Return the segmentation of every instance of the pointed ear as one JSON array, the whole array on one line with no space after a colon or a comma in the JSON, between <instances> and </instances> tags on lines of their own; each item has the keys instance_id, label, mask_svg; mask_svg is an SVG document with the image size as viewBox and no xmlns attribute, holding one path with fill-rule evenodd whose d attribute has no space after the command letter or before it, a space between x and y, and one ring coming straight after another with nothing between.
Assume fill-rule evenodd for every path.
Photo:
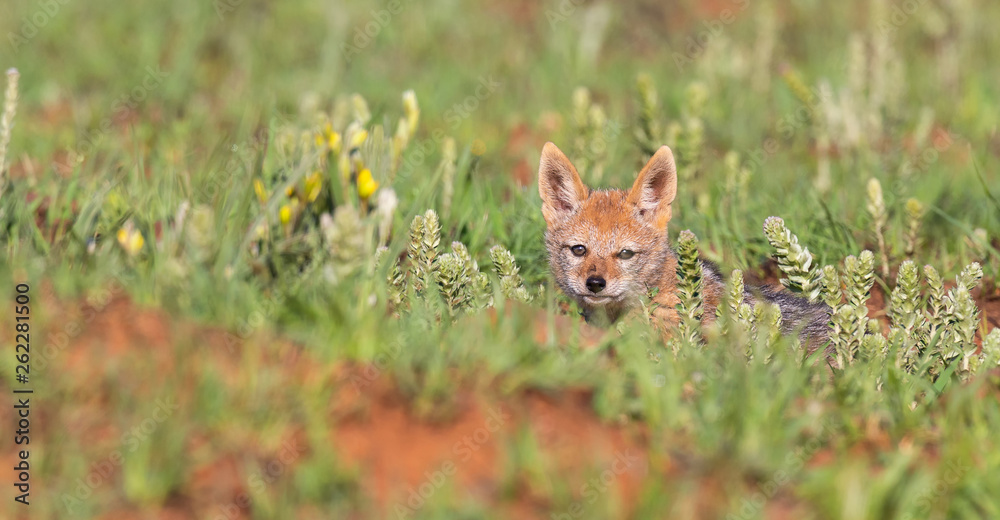
<instances>
[{"instance_id":1,"label":"pointed ear","mask_svg":"<svg viewBox=\"0 0 1000 520\"><path fill-rule=\"evenodd\" d=\"M542 152L539 169L539 193L543 202L542 210L545 221L550 226L558 223L576 211L589 194L589 190L583 183L579 175L567 157L553 144L553 143L549 142L544 145Z\"/></svg>"},{"instance_id":2,"label":"pointed ear","mask_svg":"<svg viewBox=\"0 0 1000 520\"><path fill-rule=\"evenodd\" d=\"M661 146L640 172L628 195L629 202L635 205L645 219L659 229L665 229L672 215L671 205L676 196L677 184L676 168L672 152L668 146Z\"/></svg>"}]
</instances>

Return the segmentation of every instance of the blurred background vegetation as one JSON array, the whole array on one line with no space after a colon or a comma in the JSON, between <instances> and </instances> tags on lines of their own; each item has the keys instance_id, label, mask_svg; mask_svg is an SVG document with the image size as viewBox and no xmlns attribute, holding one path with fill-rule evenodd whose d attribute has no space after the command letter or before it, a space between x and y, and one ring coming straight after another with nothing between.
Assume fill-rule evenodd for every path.
<instances>
[{"instance_id":1,"label":"blurred background vegetation","mask_svg":"<svg viewBox=\"0 0 1000 520\"><path fill-rule=\"evenodd\" d=\"M887 260L875 283L883 301L902 259L935 265L949 279L974 260L984 267L983 328L994 328L1000 218L997 120L1000 115L1000 38L994 29L1000 5L973 0L843 2L755 0L654 2L526 1L271 2L250 0L63 3L55 0L7 5L0 24L0 68L17 67L21 82L0 214L0 297L13 302L13 283L30 282L34 292L39 423L36 480L41 490L30 517L399 517L395 509L451 451L401 470L348 441L352 429L391 430L371 452L408 453L406 428L379 414L402 406L419 422L450 423L457 440L480 427L477 413L498 402L517 411L482 475L474 467L408 514L422 518L546 517L584 505L572 518L801 515L824 518L998 516L997 382L990 373L947 394L919 378L859 368L832 382L823 368L799 366L791 355L749 365L717 348L676 358L650 347L649 330L594 332L572 318L549 283L535 175L541 145L553 140L574 160L591 186L627 186L656 144L674 147L682 174L670 235L691 228L707 258L767 280L776 272L761 227L766 217L779 214L823 266L868 247ZM497 310L446 321L434 307L395 317L386 277L408 246L411 221L431 208L440 216L441 250L460 240L485 273L496 244L511 251L532 303L508 301L496 292ZM647 471L592 501L579 484L608 468L604 447L640 446ZM611 441L573 457L553 454L552 445L578 438L575 429L590 423ZM133 444L124 435L149 419L162 396L175 396L183 408ZM309 453L255 485L291 438ZM868 206L870 178L880 180L886 210L882 225ZM125 456L96 486L78 487L117 451ZM744 505L778 476L787 476L762 505ZM536 392L559 405L537 418ZM14 386L10 359L4 359L2 387ZM539 434L545 416L559 426ZM376 246L389 247L376 267ZM11 518L25 514L4 501ZM451 438L443 430L420 439Z\"/></svg>"}]
</instances>

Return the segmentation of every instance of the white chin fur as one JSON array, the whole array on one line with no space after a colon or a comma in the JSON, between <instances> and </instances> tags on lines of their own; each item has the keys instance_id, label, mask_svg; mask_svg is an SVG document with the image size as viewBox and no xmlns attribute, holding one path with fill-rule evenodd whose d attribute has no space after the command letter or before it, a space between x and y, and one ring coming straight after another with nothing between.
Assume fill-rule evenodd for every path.
<instances>
[{"instance_id":1,"label":"white chin fur","mask_svg":"<svg viewBox=\"0 0 1000 520\"><path fill-rule=\"evenodd\" d=\"M606 296L599 296L589 295L583 294L585 295L581 295L581 299L589 305L596 306L602 306L620 301L618 297Z\"/></svg>"}]
</instances>

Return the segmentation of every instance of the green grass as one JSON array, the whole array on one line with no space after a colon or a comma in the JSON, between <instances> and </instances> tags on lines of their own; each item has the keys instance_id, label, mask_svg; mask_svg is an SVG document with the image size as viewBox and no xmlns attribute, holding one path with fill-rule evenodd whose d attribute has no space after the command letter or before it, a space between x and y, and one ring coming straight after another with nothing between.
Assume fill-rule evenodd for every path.
<instances>
[{"instance_id":1,"label":"green grass","mask_svg":"<svg viewBox=\"0 0 1000 520\"><path fill-rule=\"evenodd\" d=\"M33 439L33 518L89 517L108 511L153 509L205 499L189 513L213 517L224 500L201 493L192 474L221 455L232 455L245 482L295 430L311 448L287 473L254 491L246 513L255 518L389 516L367 493L362 475L339 457L329 433L346 417L329 411L329 403L353 385L330 375L336 368L376 362L420 421L447 423L468 407L467 399L514 402L529 393L585 392L594 417L643 434L653 470L627 508L637 519L676 516L766 517L784 506L815 518L979 518L1000 515L997 376L985 370L968 382L865 360L838 372L802 361L785 340L748 363L737 335L710 339L705 349L687 345L676 357L640 319L593 338L571 310L568 321L547 267L535 173L542 143L553 140L577 162L574 91L582 85L610 123L587 134L603 147L582 174L587 184L627 187L643 162L636 77L649 74L659 103L651 113L683 171L669 233L692 229L706 258L759 276L772 251L761 229L766 216L779 215L823 267L877 246L865 190L870 177L880 179L888 212L885 241L893 275L874 284L891 290L905 250L906 201L913 197L925 205L915 263L934 265L948 281L973 260L982 263L989 297L1000 269L997 132L1000 43L990 23L1000 12L992 2L923 3L891 33L889 54L877 50L892 3L798 1L731 3L736 13L682 69L675 61L720 16L690 2L668 9L655 2L574 5L563 15L558 2L470 5L452 0L409 3L382 25L381 4L180 1L137 5L106 2L66 3L50 14L34 2L11 5L0 22L0 67L20 70L20 97L8 157L12 171L0 203L0 302L14 302L14 283L33 286L36 372L38 432ZM533 301L519 304L494 293L497 309L450 318L432 294L396 317L385 276L407 247L411 220L431 208L441 215L441 253L461 240L484 273L492 273L489 248L500 244L512 252ZM495 491L472 495L449 483L414 518L500 518L508 505L529 496L536 515L567 511L582 495L529 428L505 437ZM383 190L391 188L399 199L384 237L378 211L345 213L324 228L321 214L364 204L355 184L312 143L323 113L346 140L353 93L362 94L371 115L359 156ZM133 350L104 359L87 340L117 327L141 336L142 327L104 322L106 297L129 298L176 327L164 358ZM124 446L118 433L143 423L161 396L176 396L184 406L129 452L120 470L68 513L62 500L96 464ZM389 170L391 139L405 114L401 95L414 90L421 113L397 174ZM618 517L626 510L617 494L605 493L584 508L581 518ZM829 124L811 100L822 84L844 97ZM290 371L279 361L293 343L308 353L313 372ZM373 22L379 33L347 63L340 48ZM303 212L293 225L280 221L288 187L298 187ZM116 236L130 222L145 240L137 255L129 255ZM323 191L314 202L304 201L305 178L321 171ZM0 363L3 388L16 387L10 350ZM65 347L50 349L68 324L83 324ZM33 18L46 21L32 37L12 40ZM443 166L443 135L455 140L454 162ZM94 321L72 317L82 301L94 306ZM745 181L725 156L733 150L748 173ZM703 145L694 146L687 128L700 121ZM206 345L235 345L225 361ZM373 253L381 240L390 250L376 268ZM817 181L824 160L829 166L828 187ZM840 121L853 118L859 126L854 138ZM5 497L4 512L25 513ZM6 435L0 445L9 454L16 448ZM770 490L762 507L753 494Z\"/></svg>"}]
</instances>

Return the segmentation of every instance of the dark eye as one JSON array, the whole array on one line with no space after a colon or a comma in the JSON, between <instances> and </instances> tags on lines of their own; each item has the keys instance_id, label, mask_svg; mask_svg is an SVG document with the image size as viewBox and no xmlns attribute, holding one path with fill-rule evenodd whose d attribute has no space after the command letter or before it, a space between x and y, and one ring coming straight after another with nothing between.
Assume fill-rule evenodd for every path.
<instances>
[{"instance_id":1,"label":"dark eye","mask_svg":"<svg viewBox=\"0 0 1000 520\"><path fill-rule=\"evenodd\" d=\"M619 258L625 260L629 259L633 257L635 253L631 250L627 249L622 249L618 255Z\"/></svg>"},{"instance_id":2,"label":"dark eye","mask_svg":"<svg viewBox=\"0 0 1000 520\"><path fill-rule=\"evenodd\" d=\"M573 255L579 257L585 255L587 251L586 247L582 245L575 245L570 248Z\"/></svg>"}]
</instances>

